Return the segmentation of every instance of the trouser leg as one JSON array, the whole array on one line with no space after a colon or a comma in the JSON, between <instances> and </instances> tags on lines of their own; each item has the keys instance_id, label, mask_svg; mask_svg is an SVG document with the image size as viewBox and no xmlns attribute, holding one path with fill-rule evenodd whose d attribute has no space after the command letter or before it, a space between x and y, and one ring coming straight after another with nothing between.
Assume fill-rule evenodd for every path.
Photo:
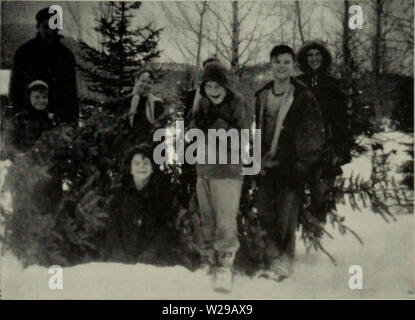
<instances>
[{"instance_id":1,"label":"trouser leg","mask_svg":"<svg viewBox=\"0 0 415 320\"><path fill-rule=\"evenodd\" d=\"M242 179L214 179L202 177L198 177L197 188L197 192L201 216L202 233L206 246L212 246L218 252L218 261L221 265L228 266L232 265L236 251L239 249L239 244L237 224L237 218L243 181Z\"/></svg>"},{"instance_id":2,"label":"trouser leg","mask_svg":"<svg viewBox=\"0 0 415 320\"><path fill-rule=\"evenodd\" d=\"M210 185L211 189L213 206L216 213L216 226L214 248L219 254L219 261L221 257L221 253L229 254L231 257L228 262L233 262L234 255L239 248L240 244L239 245L237 222L237 216L239 209L240 200L243 181L242 179L210 179Z\"/></svg>"},{"instance_id":3,"label":"trouser leg","mask_svg":"<svg viewBox=\"0 0 415 320\"><path fill-rule=\"evenodd\" d=\"M295 254L295 244L296 236L295 234L298 222L298 218L302 203L303 197L303 188L299 187L283 186L279 189L278 200L276 210L276 222L275 235L276 244L280 252L280 255L293 259Z\"/></svg>"},{"instance_id":4,"label":"trouser leg","mask_svg":"<svg viewBox=\"0 0 415 320\"><path fill-rule=\"evenodd\" d=\"M276 217L277 195L277 191L274 177L270 171L268 171L266 176L260 177L258 181L258 190L256 195L255 206L258 211L258 217L262 228L266 231L267 235L267 251L266 255L268 259L272 260L273 258L279 255L279 251L276 245L276 235L278 231L276 228Z\"/></svg>"},{"instance_id":5,"label":"trouser leg","mask_svg":"<svg viewBox=\"0 0 415 320\"><path fill-rule=\"evenodd\" d=\"M210 185L209 180L205 177L197 177L196 190L197 196L200 212L200 225L198 237L199 241L198 246L202 254L212 265L214 262L213 250L213 246L215 239L216 221L216 214L213 208L212 197Z\"/></svg>"},{"instance_id":6,"label":"trouser leg","mask_svg":"<svg viewBox=\"0 0 415 320\"><path fill-rule=\"evenodd\" d=\"M278 172L268 170L265 176L261 177L259 181L256 205L261 223L267 234L269 241L267 247L267 256L270 262L279 257L284 256L293 258L295 250L295 232L297 227L299 212L302 204L304 188L302 185L288 185L278 177Z\"/></svg>"},{"instance_id":7,"label":"trouser leg","mask_svg":"<svg viewBox=\"0 0 415 320\"><path fill-rule=\"evenodd\" d=\"M330 209L328 204L330 193L330 188L333 183L334 178L324 178L322 170L318 170L313 174L309 185L310 187L310 194L311 198L310 213L317 219L321 222L325 222L328 211Z\"/></svg>"}]
</instances>

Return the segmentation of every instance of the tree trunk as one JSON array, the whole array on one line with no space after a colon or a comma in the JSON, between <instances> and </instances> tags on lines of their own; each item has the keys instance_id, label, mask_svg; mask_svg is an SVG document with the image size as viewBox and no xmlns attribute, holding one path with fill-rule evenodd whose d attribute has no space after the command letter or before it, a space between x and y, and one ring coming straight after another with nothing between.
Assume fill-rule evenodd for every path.
<instances>
[{"instance_id":1,"label":"tree trunk","mask_svg":"<svg viewBox=\"0 0 415 320\"><path fill-rule=\"evenodd\" d=\"M294 14L293 27L293 38L292 36L293 42L292 47L295 52L296 50L296 32L297 20L296 22L297 18L297 16L298 15Z\"/></svg>"},{"instance_id":2,"label":"tree trunk","mask_svg":"<svg viewBox=\"0 0 415 320\"><path fill-rule=\"evenodd\" d=\"M373 65L373 69L375 81L378 82L380 76L381 68L381 51L382 23L383 5L383 1L381 0L376 0L375 8L376 18L376 32L374 40L374 44Z\"/></svg>"},{"instance_id":3,"label":"tree trunk","mask_svg":"<svg viewBox=\"0 0 415 320\"><path fill-rule=\"evenodd\" d=\"M200 58L202 45L203 39L203 34L204 18L207 8L207 3L208 2L204 1L202 7L202 9L200 14L200 18L198 34L198 42L196 60L196 67L198 73L200 69Z\"/></svg>"},{"instance_id":4,"label":"tree trunk","mask_svg":"<svg viewBox=\"0 0 415 320\"><path fill-rule=\"evenodd\" d=\"M301 13L299 1L296 1L296 11L298 19L298 26L301 38L302 44L306 43L305 42L303 31L301 19Z\"/></svg>"},{"instance_id":5,"label":"tree trunk","mask_svg":"<svg viewBox=\"0 0 415 320\"><path fill-rule=\"evenodd\" d=\"M240 33L239 26L239 13L238 2L233 0L232 5L232 17L233 15L232 24L232 49L231 47L232 52L231 61L231 70L234 75L238 74L239 68L239 31Z\"/></svg>"},{"instance_id":6,"label":"tree trunk","mask_svg":"<svg viewBox=\"0 0 415 320\"><path fill-rule=\"evenodd\" d=\"M351 60L350 39L350 30L348 25L349 21L349 10L350 4L348 0L344 1L344 10L343 31L343 44L342 42L343 56L344 72L343 76L345 79L350 80L351 76Z\"/></svg>"},{"instance_id":7,"label":"tree trunk","mask_svg":"<svg viewBox=\"0 0 415 320\"><path fill-rule=\"evenodd\" d=\"M117 92L117 98L121 97L122 95L122 88L123 90L122 83L122 79L124 71L124 67L123 62L124 61L123 56L123 47L122 45L123 41L123 37L126 30L125 21L125 2L121 2L121 15L120 19L118 32L119 34L119 38L118 40L120 45L119 48L119 56L118 54L119 60L119 84Z\"/></svg>"}]
</instances>

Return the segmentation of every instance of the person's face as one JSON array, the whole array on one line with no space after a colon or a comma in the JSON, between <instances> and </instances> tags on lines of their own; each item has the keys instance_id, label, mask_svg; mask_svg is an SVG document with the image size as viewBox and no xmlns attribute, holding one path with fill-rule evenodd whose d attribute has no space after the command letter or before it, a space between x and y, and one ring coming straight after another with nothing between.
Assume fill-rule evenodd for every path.
<instances>
[{"instance_id":1,"label":"person's face","mask_svg":"<svg viewBox=\"0 0 415 320\"><path fill-rule=\"evenodd\" d=\"M152 165L150 159L149 159L141 154L135 154L131 161L131 174L133 175L135 183L139 183L143 181L146 181L152 173L153 171Z\"/></svg>"},{"instance_id":2,"label":"person's face","mask_svg":"<svg viewBox=\"0 0 415 320\"><path fill-rule=\"evenodd\" d=\"M42 39L49 41L53 39L56 35L59 29L55 29L53 30L49 28L49 20L47 19L43 20L45 21L40 22L37 28L38 31Z\"/></svg>"},{"instance_id":3,"label":"person's face","mask_svg":"<svg viewBox=\"0 0 415 320\"><path fill-rule=\"evenodd\" d=\"M216 105L222 103L226 96L226 88L216 82L212 81L207 81L205 85L205 91L206 95L213 104Z\"/></svg>"},{"instance_id":4,"label":"person's face","mask_svg":"<svg viewBox=\"0 0 415 320\"><path fill-rule=\"evenodd\" d=\"M37 110L41 111L46 109L48 105L48 94L46 90L35 90L30 92L30 102L33 107Z\"/></svg>"},{"instance_id":5,"label":"person's face","mask_svg":"<svg viewBox=\"0 0 415 320\"><path fill-rule=\"evenodd\" d=\"M293 75L294 67L294 60L291 54L287 53L286 53L276 56L272 57L271 62L271 66L273 74L275 79L281 80L285 80Z\"/></svg>"},{"instance_id":6,"label":"person's face","mask_svg":"<svg viewBox=\"0 0 415 320\"><path fill-rule=\"evenodd\" d=\"M316 71L319 69L322 63L322 55L319 49L310 49L307 53L307 58L309 67L313 70Z\"/></svg>"},{"instance_id":7,"label":"person's face","mask_svg":"<svg viewBox=\"0 0 415 320\"><path fill-rule=\"evenodd\" d=\"M138 77L140 78L136 78L134 88L132 93L137 94L141 96L146 96L151 92L154 82L149 72L144 72Z\"/></svg>"}]
</instances>

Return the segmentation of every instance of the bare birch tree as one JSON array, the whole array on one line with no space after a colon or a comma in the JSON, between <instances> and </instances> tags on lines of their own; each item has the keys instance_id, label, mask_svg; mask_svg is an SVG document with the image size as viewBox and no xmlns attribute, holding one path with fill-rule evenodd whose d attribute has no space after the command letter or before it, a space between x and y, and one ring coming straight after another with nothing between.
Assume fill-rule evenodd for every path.
<instances>
[{"instance_id":1,"label":"bare birch tree","mask_svg":"<svg viewBox=\"0 0 415 320\"><path fill-rule=\"evenodd\" d=\"M305 41L305 40L303 32L303 28L301 16L301 12L300 5L299 1L296 1L296 11L298 23L298 27L302 43L303 45Z\"/></svg>"},{"instance_id":2,"label":"bare birch tree","mask_svg":"<svg viewBox=\"0 0 415 320\"><path fill-rule=\"evenodd\" d=\"M160 5L169 23L169 28L167 30L178 35L174 37L175 44L183 56L186 61L193 60L197 70L199 70L201 65L201 51L203 46L203 42L206 33L205 28L205 19L209 6L207 1L200 2L196 1L191 3L179 2L168 4L160 1Z\"/></svg>"},{"instance_id":3,"label":"bare birch tree","mask_svg":"<svg viewBox=\"0 0 415 320\"><path fill-rule=\"evenodd\" d=\"M232 73L238 77L242 75L247 64L252 63L256 63L258 56L264 44L269 38L271 33L265 21L266 17L265 4L261 2L244 2L232 1L232 3L219 3L215 6L209 6L209 30L207 39L210 44L215 47L215 50L219 58L231 66Z\"/></svg>"},{"instance_id":4,"label":"bare birch tree","mask_svg":"<svg viewBox=\"0 0 415 320\"><path fill-rule=\"evenodd\" d=\"M277 1L273 2L267 3L267 13L274 23L269 26L273 33L272 42L277 43L289 43L295 51L298 46L303 44L311 38L313 24L311 20L314 10L318 7L322 6L318 3L309 3L297 1Z\"/></svg>"}]
</instances>

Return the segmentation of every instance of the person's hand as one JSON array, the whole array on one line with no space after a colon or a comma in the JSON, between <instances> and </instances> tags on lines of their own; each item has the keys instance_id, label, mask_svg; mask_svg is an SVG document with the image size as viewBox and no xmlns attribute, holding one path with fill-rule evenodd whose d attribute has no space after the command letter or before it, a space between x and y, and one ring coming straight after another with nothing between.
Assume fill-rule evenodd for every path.
<instances>
[{"instance_id":1,"label":"person's hand","mask_svg":"<svg viewBox=\"0 0 415 320\"><path fill-rule=\"evenodd\" d=\"M175 224L175 228L178 229L179 229L181 222L183 218L187 212L187 209L184 209L184 208L180 210L177 217Z\"/></svg>"},{"instance_id":2,"label":"person's hand","mask_svg":"<svg viewBox=\"0 0 415 320\"><path fill-rule=\"evenodd\" d=\"M264 168L271 168L276 166L280 163L279 162L278 160L273 160L271 159L271 155L268 153L266 153L263 157L262 155L261 163L261 167Z\"/></svg>"},{"instance_id":3,"label":"person's hand","mask_svg":"<svg viewBox=\"0 0 415 320\"><path fill-rule=\"evenodd\" d=\"M335 165L337 165L341 163L342 161L341 157L340 157L336 155L333 157L332 163Z\"/></svg>"},{"instance_id":4,"label":"person's hand","mask_svg":"<svg viewBox=\"0 0 415 320\"><path fill-rule=\"evenodd\" d=\"M69 125L64 125L61 130L61 137L64 142L68 143L72 142L72 136L71 138L74 129Z\"/></svg>"},{"instance_id":5,"label":"person's hand","mask_svg":"<svg viewBox=\"0 0 415 320\"><path fill-rule=\"evenodd\" d=\"M50 167L46 165L38 165L36 164L32 166L31 171L31 172L27 174L26 179L27 177L26 182L29 186L33 186L42 181L44 182L50 180L52 177L49 172Z\"/></svg>"},{"instance_id":6,"label":"person's hand","mask_svg":"<svg viewBox=\"0 0 415 320\"><path fill-rule=\"evenodd\" d=\"M41 167L40 166L39 172L39 176L46 180L48 180L52 178L52 177L49 172L50 167L46 165L45 165Z\"/></svg>"},{"instance_id":7,"label":"person's hand","mask_svg":"<svg viewBox=\"0 0 415 320\"><path fill-rule=\"evenodd\" d=\"M265 175L266 173L266 169L274 167L279 165L279 161L277 160L272 160L270 155L271 154L267 153L263 155L261 159L261 168L260 175Z\"/></svg>"},{"instance_id":8,"label":"person's hand","mask_svg":"<svg viewBox=\"0 0 415 320\"><path fill-rule=\"evenodd\" d=\"M94 214L98 209L99 211L99 202L103 200L105 200L100 196L96 196L93 190L90 190L90 191L86 193L78 204L77 207L80 213L84 216L90 216ZM101 213L96 217L101 218L107 217L105 213Z\"/></svg>"}]
</instances>

